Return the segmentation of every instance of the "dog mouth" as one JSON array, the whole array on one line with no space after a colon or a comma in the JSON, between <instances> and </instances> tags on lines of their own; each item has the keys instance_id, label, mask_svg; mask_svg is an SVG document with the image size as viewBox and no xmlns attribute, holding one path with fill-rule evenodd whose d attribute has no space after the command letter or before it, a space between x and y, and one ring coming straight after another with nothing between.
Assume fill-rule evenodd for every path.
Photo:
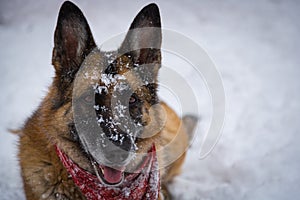
<instances>
[{"instance_id":1,"label":"dog mouth","mask_svg":"<svg viewBox=\"0 0 300 200\"><path fill-rule=\"evenodd\" d=\"M57 154L65 168L72 177L73 181L80 189L87 199L112 199L110 200L119 199L148 199L149 196L154 198L149 199L157 199L160 186L158 164L155 147L154 143L138 166L131 172L127 172L125 166L121 167L111 167L99 164L94 161L92 163L95 173L95 174L85 170L72 161L63 151L59 149L57 145L55 146Z\"/></svg>"},{"instance_id":2,"label":"dog mouth","mask_svg":"<svg viewBox=\"0 0 300 200\"><path fill-rule=\"evenodd\" d=\"M110 186L118 186L122 184L123 182L127 182L131 181L135 178L140 174L149 172L151 165L153 165L155 161L153 157L156 156L156 151L155 153L154 151L155 155L152 152L154 147L150 148L146 156L144 156L142 160L132 172L125 172L126 168L125 166L119 167L111 167L99 164L99 165L94 161L92 162L96 175L101 182L105 185Z\"/></svg>"},{"instance_id":3,"label":"dog mouth","mask_svg":"<svg viewBox=\"0 0 300 200\"><path fill-rule=\"evenodd\" d=\"M96 168L95 163L93 165L97 176L100 181L104 184L109 185L117 185L121 184L124 180L125 175L124 174L125 167L124 167L117 169L102 165L99 165L100 170Z\"/></svg>"}]
</instances>

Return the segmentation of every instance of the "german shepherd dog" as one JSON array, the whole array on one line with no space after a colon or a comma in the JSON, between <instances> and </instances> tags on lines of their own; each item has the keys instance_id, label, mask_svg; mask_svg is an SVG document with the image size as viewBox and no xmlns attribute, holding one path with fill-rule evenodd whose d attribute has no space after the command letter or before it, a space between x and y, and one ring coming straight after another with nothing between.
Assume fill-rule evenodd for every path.
<instances>
[{"instance_id":1,"label":"german shepherd dog","mask_svg":"<svg viewBox=\"0 0 300 200\"><path fill-rule=\"evenodd\" d=\"M45 199L170 199L171 197L167 190L167 185L175 175L179 174L191 133L196 123L196 119L190 116L180 119L172 109L158 99L157 92L158 85L157 78L158 72L161 65L161 44L162 38L160 16L157 5L151 4L143 8L138 14L132 23L128 32L118 50L107 52L101 51L96 45L86 19L80 9L71 2L65 1L60 9L54 37L54 44L52 62L55 69L55 76L48 93L38 108L26 122L20 131L19 154L21 170L26 198L30 200Z\"/></svg>"}]
</instances>

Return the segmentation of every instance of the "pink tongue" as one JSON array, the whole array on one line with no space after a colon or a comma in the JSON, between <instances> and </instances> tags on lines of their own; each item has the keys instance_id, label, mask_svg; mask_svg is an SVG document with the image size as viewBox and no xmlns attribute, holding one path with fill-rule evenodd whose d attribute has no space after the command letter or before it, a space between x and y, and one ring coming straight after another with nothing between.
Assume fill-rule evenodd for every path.
<instances>
[{"instance_id":1,"label":"pink tongue","mask_svg":"<svg viewBox=\"0 0 300 200\"><path fill-rule=\"evenodd\" d=\"M106 166L104 168L103 166L103 171L104 179L109 183L114 184L119 183L122 179L122 174L123 172Z\"/></svg>"}]
</instances>

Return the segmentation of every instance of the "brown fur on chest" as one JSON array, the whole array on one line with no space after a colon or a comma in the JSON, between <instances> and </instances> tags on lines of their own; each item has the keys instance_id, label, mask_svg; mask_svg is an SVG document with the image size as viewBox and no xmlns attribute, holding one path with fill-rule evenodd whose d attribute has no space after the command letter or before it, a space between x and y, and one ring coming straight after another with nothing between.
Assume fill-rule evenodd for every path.
<instances>
[{"instance_id":1,"label":"brown fur on chest","mask_svg":"<svg viewBox=\"0 0 300 200\"><path fill-rule=\"evenodd\" d=\"M51 199L85 199L78 188L76 186L59 159L55 151L54 145L54 141L60 141L63 147L66 149L78 148L77 150L78 156L82 153L79 148L75 146L72 141L67 141L68 133L64 133L66 138L59 137L56 133L52 133L47 127L62 123L64 123L57 118L50 117L52 118L46 120L42 120L43 116L48 114L36 112L34 116L30 119L27 122L20 138L20 151L19 155L22 174L27 199L38 199L42 198ZM177 161L167 168L161 169L161 178L163 183L168 183L176 175L180 173L180 168L184 159L184 154L179 156L181 152L186 146L188 141L187 136L183 130L178 133L179 128L181 121L177 116L167 105L163 104L164 107L167 112L167 117L166 126L157 138L159 139L152 138L152 141L146 140L141 142L146 146L154 141L158 149L162 148L172 140L174 139L176 134L179 134L170 149L160 153L158 157L160 165L164 165L164 160L173 156L177 156L181 157ZM76 161L82 163L83 167L86 160L82 154L82 158Z\"/></svg>"}]
</instances>

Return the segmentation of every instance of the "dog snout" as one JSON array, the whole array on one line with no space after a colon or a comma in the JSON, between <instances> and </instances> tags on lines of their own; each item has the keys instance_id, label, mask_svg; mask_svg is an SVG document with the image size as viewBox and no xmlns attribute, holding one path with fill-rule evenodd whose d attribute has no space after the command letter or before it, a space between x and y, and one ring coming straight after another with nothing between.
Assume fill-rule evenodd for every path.
<instances>
[{"instance_id":1,"label":"dog snout","mask_svg":"<svg viewBox=\"0 0 300 200\"><path fill-rule=\"evenodd\" d=\"M105 153L104 155L106 159L109 163L117 166L121 166L126 165L131 156L131 152L126 151L122 149L116 149Z\"/></svg>"}]
</instances>

